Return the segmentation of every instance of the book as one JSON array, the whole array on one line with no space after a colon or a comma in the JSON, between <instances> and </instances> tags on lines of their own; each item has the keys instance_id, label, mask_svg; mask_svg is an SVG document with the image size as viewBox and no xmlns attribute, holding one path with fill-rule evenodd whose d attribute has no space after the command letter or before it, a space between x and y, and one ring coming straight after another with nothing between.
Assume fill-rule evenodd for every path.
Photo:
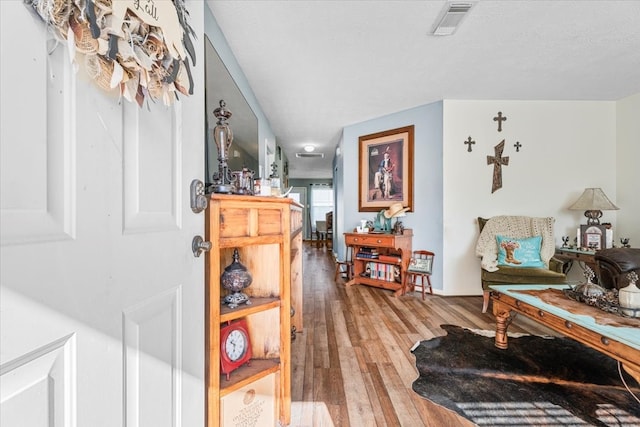
<instances>
[{"instance_id":1,"label":"book","mask_svg":"<svg viewBox=\"0 0 640 427\"><path fill-rule=\"evenodd\" d=\"M376 253L377 254L366 252L358 252L356 256L357 258L376 259L380 256Z\"/></svg>"}]
</instances>

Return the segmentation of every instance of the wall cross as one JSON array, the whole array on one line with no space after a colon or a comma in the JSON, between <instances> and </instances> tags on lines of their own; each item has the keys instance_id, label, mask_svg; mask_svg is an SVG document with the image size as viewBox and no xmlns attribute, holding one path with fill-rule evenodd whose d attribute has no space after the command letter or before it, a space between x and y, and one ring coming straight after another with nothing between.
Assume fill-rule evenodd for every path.
<instances>
[{"instance_id":1,"label":"wall cross","mask_svg":"<svg viewBox=\"0 0 640 427\"><path fill-rule=\"evenodd\" d=\"M505 115L503 118L502 113L503 112L498 112L497 116L493 118L493 121L497 121L498 123L498 132L501 132L502 130L502 122L507 120L507 118Z\"/></svg>"},{"instance_id":2,"label":"wall cross","mask_svg":"<svg viewBox=\"0 0 640 427\"><path fill-rule=\"evenodd\" d=\"M502 188L502 165L508 166L509 162L509 156L502 157L503 149L504 151L505 140L503 140L494 147L494 156L487 156L487 165L494 165L493 174L492 189L492 193L501 188Z\"/></svg>"},{"instance_id":3,"label":"wall cross","mask_svg":"<svg viewBox=\"0 0 640 427\"><path fill-rule=\"evenodd\" d=\"M476 144L474 143L476 142L472 140L470 136L469 135L468 140L464 141L465 142L463 143L468 145L468 147L467 151L470 152L472 151L472 145Z\"/></svg>"},{"instance_id":4,"label":"wall cross","mask_svg":"<svg viewBox=\"0 0 640 427\"><path fill-rule=\"evenodd\" d=\"M519 151L522 146L522 145L518 140L514 145L515 149L516 147L516 152L520 152Z\"/></svg>"}]
</instances>

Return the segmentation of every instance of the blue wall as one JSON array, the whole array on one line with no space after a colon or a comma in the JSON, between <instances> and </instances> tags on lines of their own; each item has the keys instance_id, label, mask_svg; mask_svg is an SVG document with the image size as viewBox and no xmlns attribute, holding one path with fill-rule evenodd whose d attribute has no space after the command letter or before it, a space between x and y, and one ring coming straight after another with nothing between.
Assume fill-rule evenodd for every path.
<instances>
[{"instance_id":1,"label":"blue wall","mask_svg":"<svg viewBox=\"0 0 640 427\"><path fill-rule=\"evenodd\" d=\"M374 219L375 212L358 212L358 138L361 136L410 125L414 125L414 189L413 212L407 214L402 221L405 227L413 229L413 250L426 249L436 253L432 282L434 289L442 289L443 215L443 102L438 102L402 111L343 128L342 138L338 146L339 151L334 162L334 186L336 198L335 230L336 242L334 248L340 258L344 257L345 249L342 233L350 231L360 223L360 219Z\"/></svg>"}]
</instances>

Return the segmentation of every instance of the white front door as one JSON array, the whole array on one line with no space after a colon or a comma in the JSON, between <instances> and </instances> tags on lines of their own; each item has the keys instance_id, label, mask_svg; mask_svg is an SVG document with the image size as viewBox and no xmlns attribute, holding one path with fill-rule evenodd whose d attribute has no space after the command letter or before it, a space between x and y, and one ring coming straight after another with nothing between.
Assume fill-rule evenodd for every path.
<instances>
[{"instance_id":1,"label":"white front door","mask_svg":"<svg viewBox=\"0 0 640 427\"><path fill-rule=\"evenodd\" d=\"M3 427L60 426L140 426L204 426L204 257L194 258L191 249L192 236L204 233L204 213L194 214L189 207L189 182L204 178L203 2L187 1L190 23L196 31L197 67L193 68L196 93L169 107L152 102L142 108L100 90L84 73L74 74L65 45L55 45L44 24L20 0L0 0L1 97L1 158L0 423Z\"/></svg>"}]
</instances>

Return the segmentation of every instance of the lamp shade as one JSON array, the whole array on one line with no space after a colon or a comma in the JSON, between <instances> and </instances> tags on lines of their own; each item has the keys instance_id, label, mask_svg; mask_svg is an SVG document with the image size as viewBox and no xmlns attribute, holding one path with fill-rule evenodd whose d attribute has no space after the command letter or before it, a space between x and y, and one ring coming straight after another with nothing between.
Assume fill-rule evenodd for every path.
<instances>
[{"instance_id":1,"label":"lamp shade","mask_svg":"<svg viewBox=\"0 0 640 427\"><path fill-rule=\"evenodd\" d=\"M575 203L568 208L571 210L584 210L584 216L588 218L587 224L599 224L599 219L602 215L602 210L618 210L619 208L612 203L604 193L601 188L586 188L583 193Z\"/></svg>"},{"instance_id":2,"label":"lamp shade","mask_svg":"<svg viewBox=\"0 0 640 427\"><path fill-rule=\"evenodd\" d=\"M619 208L612 203L604 193L601 188L586 188L581 196L574 204L569 207L570 210L618 210Z\"/></svg>"}]
</instances>

